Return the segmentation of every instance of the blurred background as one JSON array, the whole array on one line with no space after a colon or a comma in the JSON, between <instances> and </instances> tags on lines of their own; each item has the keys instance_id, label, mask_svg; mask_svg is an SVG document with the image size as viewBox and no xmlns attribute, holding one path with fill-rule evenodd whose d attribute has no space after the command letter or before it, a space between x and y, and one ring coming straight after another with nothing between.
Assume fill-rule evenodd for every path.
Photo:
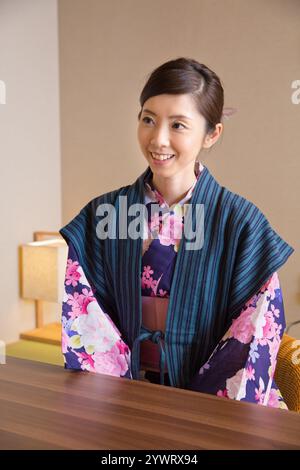
<instances>
[{"instance_id":1,"label":"blurred background","mask_svg":"<svg viewBox=\"0 0 300 470\"><path fill-rule=\"evenodd\" d=\"M210 152L204 153L201 160L221 184L252 201L262 210L275 230L296 250L279 272L283 293L287 323L300 320L300 187L299 183L300 167L300 88L300 0L288 0L141 0L0 0L0 150L1 174L0 195L1 213L0 246L1 259L0 266L0 340L16 346L21 334L36 327L36 302L20 297L20 245L33 241L36 231L56 232L76 215L89 200L103 193L134 182L147 166L136 137L140 93L151 71L165 61L182 56L194 58L212 68L220 76L225 92L225 107L235 107L237 112L226 120L223 135ZM56 302L43 302L43 323L60 322L60 304ZM300 325L296 325L289 332L300 339ZM57 362L63 361L57 346Z\"/></svg>"}]
</instances>

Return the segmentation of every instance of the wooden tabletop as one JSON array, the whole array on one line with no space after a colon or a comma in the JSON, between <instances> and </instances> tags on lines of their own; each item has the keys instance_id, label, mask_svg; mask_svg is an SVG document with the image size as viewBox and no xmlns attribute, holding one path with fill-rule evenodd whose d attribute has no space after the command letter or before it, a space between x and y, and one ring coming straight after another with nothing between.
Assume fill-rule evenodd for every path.
<instances>
[{"instance_id":1,"label":"wooden tabletop","mask_svg":"<svg viewBox=\"0 0 300 470\"><path fill-rule=\"evenodd\" d=\"M144 382L85 372L68 371L59 366L7 357L7 365L0 365L0 449L7 449L145 449L280 449L300 449L300 415L294 412L264 407L176 388L157 385Z\"/></svg>"}]
</instances>

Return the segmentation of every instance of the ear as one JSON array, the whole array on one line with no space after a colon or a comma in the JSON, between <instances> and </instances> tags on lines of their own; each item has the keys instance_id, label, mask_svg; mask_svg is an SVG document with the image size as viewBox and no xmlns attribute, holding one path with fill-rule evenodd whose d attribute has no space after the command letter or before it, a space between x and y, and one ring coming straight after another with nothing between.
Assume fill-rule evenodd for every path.
<instances>
[{"instance_id":1,"label":"ear","mask_svg":"<svg viewBox=\"0 0 300 470\"><path fill-rule=\"evenodd\" d=\"M219 138L223 130L223 124L221 123L217 123L219 124L216 124L215 130L207 134L206 135L204 139L202 147L205 148L209 148L213 146Z\"/></svg>"}]
</instances>

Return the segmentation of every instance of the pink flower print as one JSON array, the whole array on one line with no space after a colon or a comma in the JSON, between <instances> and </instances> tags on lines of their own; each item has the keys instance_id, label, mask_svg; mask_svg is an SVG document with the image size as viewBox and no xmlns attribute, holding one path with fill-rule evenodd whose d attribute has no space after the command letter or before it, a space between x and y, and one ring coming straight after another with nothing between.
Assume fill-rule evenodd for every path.
<instances>
[{"instance_id":1,"label":"pink flower print","mask_svg":"<svg viewBox=\"0 0 300 470\"><path fill-rule=\"evenodd\" d=\"M275 297L275 290L280 288L280 284L279 279L277 272L275 272L272 276L268 285L268 294L270 295L270 299L273 300Z\"/></svg>"},{"instance_id":2,"label":"pink flower print","mask_svg":"<svg viewBox=\"0 0 300 470\"><path fill-rule=\"evenodd\" d=\"M253 325L251 316L255 308L250 305L246 310L239 315L239 317L233 320L230 329L233 337L242 343L246 344L250 342L253 336L255 330Z\"/></svg>"},{"instance_id":3,"label":"pink flower print","mask_svg":"<svg viewBox=\"0 0 300 470\"><path fill-rule=\"evenodd\" d=\"M280 314L280 310L275 308L275 307L272 303L271 305L271 310L273 314L276 318L279 318Z\"/></svg>"},{"instance_id":4,"label":"pink flower print","mask_svg":"<svg viewBox=\"0 0 300 470\"><path fill-rule=\"evenodd\" d=\"M150 278L149 281L149 288L151 288L153 293L154 293L155 297L157 293L157 286L159 281L157 280L152 279L154 278Z\"/></svg>"},{"instance_id":5,"label":"pink flower print","mask_svg":"<svg viewBox=\"0 0 300 470\"><path fill-rule=\"evenodd\" d=\"M81 365L82 370L94 371L94 361L92 355L85 353L86 352L80 353L75 351L76 356L77 354L78 360L78 361Z\"/></svg>"},{"instance_id":6,"label":"pink flower print","mask_svg":"<svg viewBox=\"0 0 300 470\"><path fill-rule=\"evenodd\" d=\"M71 285L74 287L76 287L81 276L81 275L77 270L79 267L79 263L76 261L73 262L72 259L68 259L67 263L66 274L66 279L65 284L67 285Z\"/></svg>"},{"instance_id":7,"label":"pink flower print","mask_svg":"<svg viewBox=\"0 0 300 470\"><path fill-rule=\"evenodd\" d=\"M143 275L145 278L149 279L154 272L151 268L150 266L144 266L144 270Z\"/></svg>"},{"instance_id":8,"label":"pink flower print","mask_svg":"<svg viewBox=\"0 0 300 470\"><path fill-rule=\"evenodd\" d=\"M129 349L127 345L121 340L118 340L116 343L117 346L119 350L120 354L127 355L129 354Z\"/></svg>"},{"instance_id":9,"label":"pink flower print","mask_svg":"<svg viewBox=\"0 0 300 470\"><path fill-rule=\"evenodd\" d=\"M94 352L99 352L103 353L110 350L113 345L120 339L119 336L108 320L106 315L103 311L98 303L95 301L88 304L88 315L81 315L73 321L72 330L77 331L80 338L81 347L82 345L88 354L92 354Z\"/></svg>"},{"instance_id":10,"label":"pink flower print","mask_svg":"<svg viewBox=\"0 0 300 470\"><path fill-rule=\"evenodd\" d=\"M174 245L178 245L182 237L182 231L183 227L182 218L175 215L171 215L167 214L167 217L165 217L159 237L160 243L165 246Z\"/></svg>"},{"instance_id":11,"label":"pink flower print","mask_svg":"<svg viewBox=\"0 0 300 470\"><path fill-rule=\"evenodd\" d=\"M276 333L278 325L277 324L274 319L274 316L272 312L270 311L268 311L265 316L266 322L263 328L263 338L268 339L273 339Z\"/></svg>"},{"instance_id":12,"label":"pink flower print","mask_svg":"<svg viewBox=\"0 0 300 470\"><path fill-rule=\"evenodd\" d=\"M228 395L227 391L225 388L224 390L220 390L217 392L217 396L222 397L229 398Z\"/></svg>"},{"instance_id":13,"label":"pink flower print","mask_svg":"<svg viewBox=\"0 0 300 470\"><path fill-rule=\"evenodd\" d=\"M70 294L68 294L68 299L67 304L72 306L72 310L67 314L71 317L70 318L74 319L80 315L81 311L80 302L79 303L80 295L78 292L75 292L74 295Z\"/></svg>"},{"instance_id":14,"label":"pink flower print","mask_svg":"<svg viewBox=\"0 0 300 470\"><path fill-rule=\"evenodd\" d=\"M263 379L260 376L259 383L259 389L255 388L255 399L259 404L263 404L265 395L264 391L265 387Z\"/></svg>"},{"instance_id":15,"label":"pink flower print","mask_svg":"<svg viewBox=\"0 0 300 470\"><path fill-rule=\"evenodd\" d=\"M68 299L67 304L72 306L72 310L69 313L70 318L74 319L80 315L85 314L87 314L87 307L89 303L95 300L95 299L92 292L86 288L82 290L82 295L75 291L74 295L70 294L68 294Z\"/></svg>"},{"instance_id":16,"label":"pink flower print","mask_svg":"<svg viewBox=\"0 0 300 470\"><path fill-rule=\"evenodd\" d=\"M151 266L144 266L141 281L141 286L143 289L147 288L151 288L153 280L154 279L150 276L155 272L151 269Z\"/></svg>"},{"instance_id":17,"label":"pink flower print","mask_svg":"<svg viewBox=\"0 0 300 470\"><path fill-rule=\"evenodd\" d=\"M159 289L159 296L162 297L168 297L168 295L167 291L163 290L164 289Z\"/></svg>"},{"instance_id":18,"label":"pink flower print","mask_svg":"<svg viewBox=\"0 0 300 470\"><path fill-rule=\"evenodd\" d=\"M82 290L82 312L83 314L87 314L87 306L88 306L90 302L94 301L95 299L91 290L85 288L83 289Z\"/></svg>"},{"instance_id":19,"label":"pink flower print","mask_svg":"<svg viewBox=\"0 0 300 470\"><path fill-rule=\"evenodd\" d=\"M255 370L250 364L246 369L246 374L247 380L255 380Z\"/></svg>"},{"instance_id":20,"label":"pink flower print","mask_svg":"<svg viewBox=\"0 0 300 470\"><path fill-rule=\"evenodd\" d=\"M150 282L150 280L145 278L146 277L142 277L141 281L141 285L142 289L145 289L150 287L151 280Z\"/></svg>"},{"instance_id":21,"label":"pink flower print","mask_svg":"<svg viewBox=\"0 0 300 470\"><path fill-rule=\"evenodd\" d=\"M265 395L260 389L255 388L255 399L259 404L263 404L264 399Z\"/></svg>"},{"instance_id":22,"label":"pink flower print","mask_svg":"<svg viewBox=\"0 0 300 470\"><path fill-rule=\"evenodd\" d=\"M69 338L63 326L62 327L62 352L63 354L67 352L69 350L67 350Z\"/></svg>"},{"instance_id":23,"label":"pink flower print","mask_svg":"<svg viewBox=\"0 0 300 470\"><path fill-rule=\"evenodd\" d=\"M125 375L128 369L128 364L125 356L122 354L120 354L119 346L115 345L108 351L104 352L94 352L94 367L96 372L119 377Z\"/></svg>"}]
</instances>

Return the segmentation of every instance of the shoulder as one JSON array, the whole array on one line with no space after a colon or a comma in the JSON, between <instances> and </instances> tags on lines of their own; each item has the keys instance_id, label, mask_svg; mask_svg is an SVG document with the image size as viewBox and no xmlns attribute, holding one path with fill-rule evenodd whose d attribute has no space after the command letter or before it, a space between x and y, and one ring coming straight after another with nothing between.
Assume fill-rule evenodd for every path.
<instances>
[{"instance_id":1,"label":"shoulder","mask_svg":"<svg viewBox=\"0 0 300 470\"><path fill-rule=\"evenodd\" d=\"M259 261L263 257L272 259L269 264L273 266L274 271L270 270L270 276L290 255L294 250L288 243L284 241L272 226L264 213L256 204L242 196L223 187L223 196L227 212L226 221L226 231L233 240L236 247L240 249L243 257L257 258Z\"/></svg>"},{"instance_id":2,"label":"shoulder","mask_svg":"<svg viewBox=\"0 0 300 470\"><path fill-rule=\"evenodd\" d=\"M252 225L256 225L258 223L263 223L267 224L268 220L262 210L252 201L239 194L236 193L223 186L222 185L220 193L219 207L222 214L231 225L238 225L241 227Z\"/></svg>"},{"instance_id":3,"label":"shoulder","mask_svg":"<svg viewBox=\"0 0 300 470\"><path fill-rule=\"evenodd\" d=\"M120 194L126 196L131 185L124 186L109 192L103 193L87 202L69 222L58 231L68 242L76 239L83 238L88 235L91 237L94 232L94 228L98 221L97 213L99 209L99 206L106 204L111 205L115 205L117 199Z\"/></svg>"}]
</instances>

